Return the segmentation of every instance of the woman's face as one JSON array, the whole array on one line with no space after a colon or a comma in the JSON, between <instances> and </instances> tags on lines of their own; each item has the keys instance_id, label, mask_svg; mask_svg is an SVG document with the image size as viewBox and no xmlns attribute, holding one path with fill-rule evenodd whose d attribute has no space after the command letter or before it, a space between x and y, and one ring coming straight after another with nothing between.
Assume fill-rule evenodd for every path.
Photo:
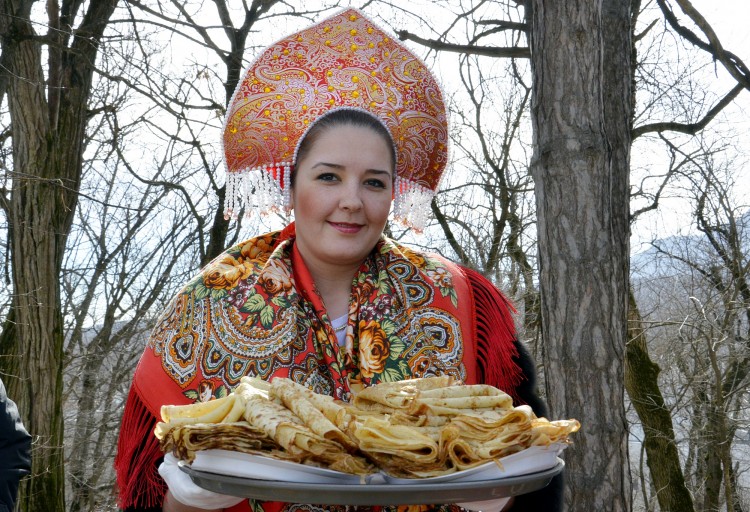
<instances>
[{"instance_id":1,"label":"woman's face","mask_svg":"<svg viewBox=\"0 0 750 512\"><path fill-rule=\"evenodd\" d=\"M393 173L392 150L384 138L370 128L351 125L334 125L320 133L302 159L297 163L291 196L295 217L298 249L309 266L330 265L354 266L360 264L367 256L382 234L390 209L393 190Z\"/></svg>"}]
</instances>

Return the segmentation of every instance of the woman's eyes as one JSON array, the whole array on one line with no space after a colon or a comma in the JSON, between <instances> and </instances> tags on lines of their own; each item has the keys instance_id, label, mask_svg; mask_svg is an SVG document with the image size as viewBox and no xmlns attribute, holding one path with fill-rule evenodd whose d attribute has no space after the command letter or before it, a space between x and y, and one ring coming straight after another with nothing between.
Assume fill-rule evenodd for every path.
<instances>
[{"instance_id":1,"label":"woman's eyes","mask_svg":"<svg viewBox=\"0 0 750 512\"><path fill-rule=\"evenodd\" d=\"M385 181L377 178L368 178L363 182L365 186L384 189L388 187L387 186ZM341 181L341 178L337 174L333 173L323 173L318 175L316 179L320 181L327 182L332 182Z\"/></svg>"},{"instance_id":2,"label":"woman's eyes","mask_svg":"<svg viewBox=\"0 0 750 512\"><path fill-rule=\"evenodd\" d=\"M372 178L374 179L369 179L365 181L365 185L372 186L378 188L386 188L386 183L382 180Z\"/></svg>"},{"instance_id":3,"label":"woman's eyes","mask_svg":"<svg viewBox=\"0 0 750 512\"><path fill-rule=\"evenodd\" d=\"M317 178L318 180L323 181L335 181L339 180L338 176L332 173L321 173Z\"/></svg>"}]
</instances>

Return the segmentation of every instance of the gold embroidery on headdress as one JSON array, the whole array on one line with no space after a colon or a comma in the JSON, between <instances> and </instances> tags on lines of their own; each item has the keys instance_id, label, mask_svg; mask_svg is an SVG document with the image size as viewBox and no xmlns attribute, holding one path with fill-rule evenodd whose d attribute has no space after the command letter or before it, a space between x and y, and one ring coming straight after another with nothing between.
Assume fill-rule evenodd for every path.
<instances>
[{"instance_id":1,"label":"gold embroidery on headdress","mask_svg":"<svg viewBox=\"0 0 750 512\"><path fill-rule=\"evenodd\" d=\"M425 65L418 57L355 9L348 9L332 17L285 38L264 50L249 68L234 94L225 122L223 137L227 174L226 216L237 216L243 207L247 213L256 210L265 213L288 207L290 175L300 140L317 119L334 109L343 108L362 109L380 119L390 132L396 148L397 159L395 189L394 218L420 231L424 227L448 157L448 131L445 105L439 85Z\"/></svg>"}]
</instances>

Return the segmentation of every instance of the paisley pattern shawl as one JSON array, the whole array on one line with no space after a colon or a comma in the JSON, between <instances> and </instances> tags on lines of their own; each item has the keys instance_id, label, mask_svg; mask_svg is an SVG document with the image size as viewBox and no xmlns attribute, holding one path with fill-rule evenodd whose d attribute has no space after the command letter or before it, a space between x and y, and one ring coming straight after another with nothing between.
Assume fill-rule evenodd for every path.
<instances>
[{"instance_id":1,"label":"paisley pattern shawl","mask_svg":"<svg viewBox=\"0 0 750 512\"><path fill-rule=\"evenodd\" d=\"M250 239L226 251L183 288L159 319L135 375L134 384L149 410L157 417L162 404L184 403L224 396L247 374L268 380L275 376L287 377L314 390L346 401L353 390L380 382L445 374L467 381L474 380L473 328L471 294L457 267L442 259L417 253L385 237L380 240L353 280L345 347L339 347L321 299L287 230Z\"/></svg>"},{"instance_id":2,"label":"paisley pattern shawl","mask_svg":"<svg viewBox=\"0 0 750 512\"><path fill-rule=\"evenodd\" d=\"M288 377L316 391L345 399L360 386L412 377L450 373L470 384L479 381L504 389L515 397L519 385L525 378L518 366L511 303L483 276L438 257L422 255L383 237L353 280L345 347L339 346L311 278L294 244L294 225L281 232L270 233L239 244L218 257L180 291L160 317L137 368L125 408L116 458L120 507L159 506L166 489L155 468L160 456L159 444L152 432L163 404L179 404L225 396L246 373L268 379L276 375ZM250 501L239 504L231 511L276 512L283 510L342 510L346 508ZM444 511L456 506L439 506Z\"/></svg>"}]
</instances>

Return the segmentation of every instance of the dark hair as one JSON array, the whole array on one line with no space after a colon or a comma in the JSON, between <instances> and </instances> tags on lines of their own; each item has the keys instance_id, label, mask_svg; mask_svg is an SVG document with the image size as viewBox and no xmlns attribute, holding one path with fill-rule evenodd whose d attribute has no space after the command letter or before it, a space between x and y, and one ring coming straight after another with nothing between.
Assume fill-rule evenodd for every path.
<instances>
[{"instance_id":1,"label":"dark hair","mask_svg":"<svg viewBox=\"0 0 750 512\"><path fill-rule=\"evenodd\" d=\"M351 108L341 108L329 112L318 119L314 123L303 137L297 150L295 161L295 165L303 159L319 137L329 129L338 126L349 126L369 128L384 139L392 150L392 166L395 178L396 152L394 143L390 133L383 123L370 113L362 110ZM291 178L291 184L294 185L296 173L293 172Z\"/></svg>"}]
</instances>

